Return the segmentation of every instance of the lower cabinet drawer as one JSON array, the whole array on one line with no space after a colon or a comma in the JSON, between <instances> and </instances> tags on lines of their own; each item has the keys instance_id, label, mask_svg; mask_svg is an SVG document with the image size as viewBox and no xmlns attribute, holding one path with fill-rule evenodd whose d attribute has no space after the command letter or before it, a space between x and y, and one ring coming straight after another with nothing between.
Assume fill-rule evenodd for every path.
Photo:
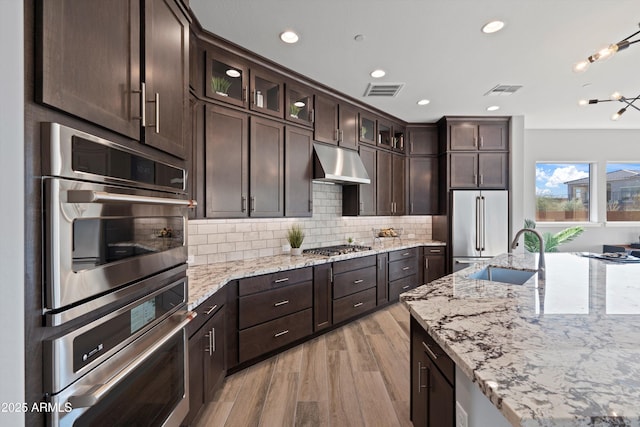
<instances>
[{"instance_id":1,"label":"lower cabinet drawer","mask_svg":"<svg viewBox=\"0 0 640 427\"><path fill-rule=\"evenodd\" d=\"M417 272L417 260L415 257L400 260L389 263L389 280L392 281L418 273Z\"/></svg>"},{"instance_id":2,"label":"lower cabinet drawer","mask_svg":"<svg viewBox=\"0 0 640 427\"><path fill-rule=\"evenodd\" d=\"M313 294L313 285L311 281L242 297L239 298L239 328L243 329L268 321L308 308L312 308Z\"/></svg>"},{"instance_id":3,"label":"lower cabinet drawer","mask_svg":"<svg viewBox=\"0 0 640 427\"><path fill-rule=\"evenodd\" d=\"M333 318L334 324L338 323L361 314L376 307L376 288L371 288L333 301Z\"/></svg>"},{"instance_id":4,"label":"lower cabinet drawer","mask_svg":"<svg viewBox=\"0 0 640 427\"><path fill-rule=\"evenodd\" d=\"M377 269L375 265L368 267L334 275L333 298L336 299L376 286L377 280Z\"/></svg>"},{"instance_id":5,"label":"lower cabinet drawer","mask_svg":"<svg viewBox=\"0 0 640 427\"><path fill-rule=\"evenodd\" d=\"M312 325L312 309L311 308L286 316L243 330L239 332L239 362L242 363L312 334L313 330Z\"/></svg>"},{"instance_id":6,"label":"lower cabinet drawer","mask_svg":"<svg viewBox=\"0 0 640 427\"><path fill-rule=\"evenodd\" d=\"M389 283L389 300L393 301L398 299L400 294L409 290L413 288L418 285L418 279L416 274L397 280L393 281Z\"/></svg>"}]
</instances>

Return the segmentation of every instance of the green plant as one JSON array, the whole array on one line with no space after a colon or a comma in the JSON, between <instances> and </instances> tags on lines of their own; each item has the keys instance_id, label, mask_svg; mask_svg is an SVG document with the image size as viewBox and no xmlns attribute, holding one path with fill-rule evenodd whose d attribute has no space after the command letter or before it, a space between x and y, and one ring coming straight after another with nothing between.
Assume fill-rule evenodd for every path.
<instances>
[{"instance_id":1,"label":"green plant","mask_svg":"<svg viewBox=\"0 0 640 427\"><path fill-rule=\"evenodd\" d=\"M564 211L581 211L585 210L584 204L583 203L580 199L574 198L563 202L562 206Z\"/></svg>"},{"instance_id":2,"label":"green plant","mask_svg":"<svg viewBox=\"0 0 640 427\"><path fill-rule=\"evenodd\" d=\"M584 230L582 226L574 226L562 230L554 234L547 232L542 233L544 244L545 252L558 252L558 246L573 240L583 233ZM524 233L524 242L526 250L530 252L539 252L539 240L531 233ZM524 227L527 228L535 229L536 225L535 221L525 218Z\"/></svg>"},{"instance_id":3,"label":"green plant","mask_svg":"<svg viewBox=\"0 0 640 427\"><path fill-rule=\"evenodd\" d=\"M300 248L302 244L305 237L305 234L300 225L293 224L287 232L287 240L292 248Z\"/></svg>"},{"instance_id":4,"label":"green plant","mask_svg":"<svg viewBox=\"0 0 640 427\"><path fill-rule=\"evenodd\" d=\"M347 240L348 244L353 244L354 242L354 241L353 237L348 237Z\"/></svg>"},{"instance_id":5,"label":"green plant","mask_svg":"<svg viewBox=\"0 0 640 427\"><path fill-rule=\"evenodd\" d=\"M223 93L223 94L227 94L228 90L231 85L231 82L227 79L223 77L212 77L211 82L212 88L214 92Z\"/></svg>"},{"instance_id":6,"label":"green plant","mask_svg":"<svg viewBox=\"0 0 640 427\"><path fill-rule=\"evenodd\" d=\"M289 108L290 112L290 115L294 117L298 117L298 113L300 112L301 108L293 104L290 104Z\"/></svg>"}]
</instances>

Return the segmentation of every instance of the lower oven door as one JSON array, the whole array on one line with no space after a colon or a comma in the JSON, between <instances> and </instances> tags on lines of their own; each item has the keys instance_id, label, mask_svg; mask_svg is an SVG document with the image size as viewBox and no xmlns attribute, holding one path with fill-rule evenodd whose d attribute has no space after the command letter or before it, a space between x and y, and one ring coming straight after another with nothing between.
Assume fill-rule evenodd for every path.
<instances>
[{"instance_id":1,"label":"lower oven door","mask_svg":"<svg viewBox=\"0 0 640 427\"><path fill-rule=\"evenodd\" d=\"M56 411L51 414L50 425L57 426L179 426L189 410L188 389L188 338L186 334L185 326L196 314L182 311L168 318L63 391L51 397L51 405Z\"/></svg>"}]
</instances>

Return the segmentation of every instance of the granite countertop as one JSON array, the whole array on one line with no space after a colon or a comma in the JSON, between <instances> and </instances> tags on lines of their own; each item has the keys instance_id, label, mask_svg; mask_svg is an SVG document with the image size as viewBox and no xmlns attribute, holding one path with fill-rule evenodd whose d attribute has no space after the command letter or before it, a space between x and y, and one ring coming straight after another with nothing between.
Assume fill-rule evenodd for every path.
<instances>
[{"instance_id":1,"label":"granite countertop","mask_svg":"<svg viewBox=\"0 0 640 427\"><path fill-rule=\"evenodd\" d=\"M513 426L640 426L640 264L622 264L583 257L577 253L546 254L546 277L543 283L535 275L523 285L511 285L466 278L488 265L535 271L537 267L537 255L527 254L512 255L504 254L400 295L413 316L442 347L469 379L475 383Z\"/></svg>"},{"instance_id":2,"label":"granite countertop","mask_svg":"<svg viewBox=\"0 0 640 427\"><path fill-rule=\"evenodd\" d=\"M192 310L203 302L230 281L237 279L305 267L392 251L422 246L444 246L444 242L436 241L406 241L402 243L384 242L383 246L377 245L370 250L328 257L327 256L303 254L302 256L293 256L286 254L252 259L211 264L190 266L187 271L189 282L189 294L188 309Z\"/></svg>"}]
</instances>

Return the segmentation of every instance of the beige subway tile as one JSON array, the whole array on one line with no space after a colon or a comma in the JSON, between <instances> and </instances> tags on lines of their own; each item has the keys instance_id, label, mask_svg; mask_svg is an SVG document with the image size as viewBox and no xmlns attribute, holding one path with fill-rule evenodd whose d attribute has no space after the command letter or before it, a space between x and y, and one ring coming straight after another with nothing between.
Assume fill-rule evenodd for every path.
<instances>
[{"instance_id":1,"label":"beige subway tile","mask_svg":"<svg viewBox=\"0 0 640 427\"><path fill-rule=\"evenodd\" d=\"M274 237L273 231L262 231L260 232L259 233L259 238L262 239L273 239Z\"/></svg>"},{"instance_id":2,"label":"beige subway tile","mask_svg":"<svg viewBox=\"0 0 640 427\"><path fill-rule=\"evenodd\" d=\"M207 238L207 243L211 244L216 243L222 243L226 242L226 234L210 234L206 236Z\"/></svg>"},{"instance_id":3,"label":"beige subway tile","mask_svg":"<svg viewBox=\"0 0 640 427\"><path fill-rule=\"evenodd\" d=\"M222 243L218 244L218 252L222 253L233 252L235 251L236 244L234 243Z\"/></svg>"},{"instance_id":4,"label":"beige subway tile","mask_svg":"<svg viewBox=\"0 0 640 427\"><path fill-rule=\"evenodd\" d=\"M252 241L251 242L251 248L254 249L259 249L266 248L267 246L267 241L265 240L254 240Z\"/></svg>"},{"instance_id":5,"label":"beige subway tile","mask_svg":"<svg viewBox=\"0 0 640 427\"><path fill-rule=\"evenodd\" d=\"M207 255L219 252L218 244L204 244L206 245L201 245L195 246L198 255Z\"/></svg>"},{"instance_id":6,"label":"beige subway tile","mask_svg":"<svg viewBox=\"0 0 640 427\"><path fill-rule=\"evenodd\" d=\"M227 233L226 236L226 241L229 242L242 242L243 240L243 234L238 232L234 232L236 233Z\"/></svg>"},{"instance_id":7,"label":"beige subway tile","mask_svg":"<svg viewBox=\"0 0 640 427\"><path fill-rule=\"evenodd\" d=\"M243 260L244 258L244 253L241 251L235 251L233 252L227 252L225 255L225 259L227 262L230 261L234 261Z\"/></svg>"},{"instance_id":8,"label":"beige subway tile","mask_svg":"<svg viewBox=\"0 0 640 427\"><path fill-rule=\"evenodd\" d=\"M200 265L207 264L209 255L198 255L194 257L194 261L192 265Z\"/></svg>"},{"instance_id":9,"label":"beige subway tile","mask_svg":"<svg viewBox=\"0 0 640 427\"><path fill-rule=\"evenodd\" d=\"M198 226L198 234L213 234L218 232L218 225L216 224L204 224Z\"/></svg>"},{"instance_id":10,"label":"beige subway tile","mask_svg":"<svg viewBox=\"0 0 640 427\"><path fill-rule=\"evenodd\" d=\"M207 235L197 234L193 235L189 235L187 241L189 246L193 245L197 245L209 243L207 239Z\"/></svg>"},{"instance_id":11,"label":"beige subway tile","mask_svg":"<svg viewBox=\"0 0 640 427\"><path fill-rule=\"evenodd\" d=\"M221 233L232 233L236 231L236 224L232 223L225 223L223 224L219 224L218 227L218 232Z\"/></svg>"}]
</instances>

